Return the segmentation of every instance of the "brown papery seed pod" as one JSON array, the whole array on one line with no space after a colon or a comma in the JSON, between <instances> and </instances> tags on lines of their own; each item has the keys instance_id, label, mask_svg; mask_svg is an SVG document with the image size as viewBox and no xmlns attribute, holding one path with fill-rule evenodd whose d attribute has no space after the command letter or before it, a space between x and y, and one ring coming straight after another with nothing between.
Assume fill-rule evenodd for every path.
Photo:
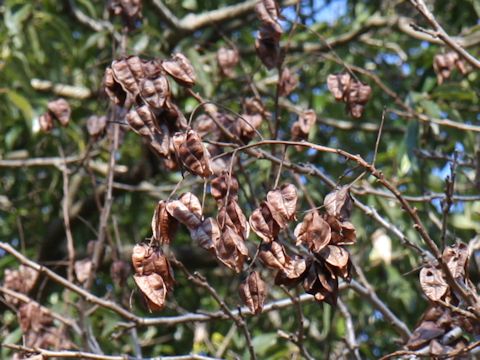
<instances>
[{"instance_id":1,"label":"brown papery seed pod","mask_svg":"<svg viewBox=\"0 0 480 360\"><path fill-rule=\"evenodd\" d=\"M238 64L239 60L239 52L235 49L230 49L222 47L218 50L216 55L217 61L221 74L227 77L233 77L234 73L234 67Z\"/></svg>"},{"instance_id":2,"label":"brown papery seed pod","mask_svg":"<svg viewBox=\"0 0 480 360\"><path fill-rule=\"evenodd\" d=\"M229 197L236 198L238 193L239 185L237 180L235 176L230 176L228 171L226 169L222 174L214 178L211 182L211 193L214 198L218 201L226 197L229 192Z\"/></svg>"},{"instance_id":3,"label":"brown papery seed pod","mask_svg":"<svg viewBox=\"0 0 480 360\"><path fill-rule=\"evenodd\" d=\"M176 133L173 138L173 143L177 157L183 164L187 170L193 174L198 175L204 178L209 177L212 173L210 163L210 156L208 152L201 141L201 139L196 132L192 130L189 130L185 133Z\"/></svg>"},{"instance_id":4,"label":"brown papery seed pod","mask_svg":"<svg viewBox=\"0 0 480 360\"><path fill-rule=\"evenodd\" d=\"M151 223L153 238L161 244L170 244L175 230L175 220L168 212L166 208L166 202L162 200L158 202Z\"/></svg>"},{"instance_id":5,"label":"brown papery seed pod","mask_svg":"<svg viewBox=\"0 0 480 360\"><path fill-rule=\"evenodd\" d=\"M289 222L295 219L295 215L297 202L298 198L297 191L293 184L283 184L280 189L272 190L267 193L267 200L266 204L270 210L273 218L277 223L281 229L285 228Z\"/></svg>"},{"instance_id":6,"label":"brown papery seed pod","mask_svg":"<svg viewBox=\"0 0 480 360\"><path fill-rule=\"evenodd\" d=\"M176 81L180 84L189 87L194 85L196 81L196 76L195 71L192 65L186 56L180 53L173 54L172 60L163 61L162 66L165 71Z\"/></svg>"},{"instance_id":7,"label":"brown papery seed pod","mask_svg":"<svg viewBox=\"0 0 480 360\"><path fill-rule=\"evenodd\" d=\"M101 116L91 115L87 120L87 130L90 136L94 137L92 138L97 138L101 136L105 131L105 130L107 123L107 117L105 116Z\"/></svg>"},{"instance_id":8,"label":"brown papery seed pod","mask_svg":"<svg viewBox=\"0 0 480 360\"><path fill-rule=\"evenodd\" d=\"M334 97L338 101L342 101L345 95L348 91L352 80L350 73L341 73L339 74L332 74L328 75L327 80L327 84L328 88Z\"/></svg>"},{"instance_id":9,"label":"brown papery seed pod","mask_svg":"<svg viewBox=\"0 0 480 360\"><path fill-rule=\"evenodd\" d=\"M266 297L266 286L264 282L257 271L252 271L248 276L242 284L240 285L239 292L242 299L245 304L253 314L257 314L261 313Z\"/></svg>"},{"instance_id":10,"label":"brown papery seed pod","mask_svg":"<svg viewBox=\"0 0 480 360\"><path fill-rule=\"evenodd\" d=\"M40 129L44 132L49 132L52 130L53 126L53 119L50 113L49 112L45 112L47 113L41 115L39 118L39 123Z\"/></svg>"},{"instance_id":11,"label":"brown papery seed pod","mask_svg":"<svg viewBox=\"0 0 480 360\"><path fill-rule=\"evenodd\" d=\"M249 223L252 230L264 241L268 243L272 242L278 235L280 228L278 224L274 219L269 208L264 201L259 208L255 209L252 213L249 218Z\"/></svg>"},{"instance_id":12,"label":"brown papery seed pod","mask_svg":"<svg viewBox=\"0 0 480 360\"><path fill-rule=\"evenodd\" d=\"M350 190L348 186L344 186L330 193L326 196L324 200L324 204L326 211L329 215L333 216L340 220L347 220L350 216L352 208L353 203L352 199L350 195Z\"/></svg>"},{"instance_id":13,"label":"brown papery seed pod","mask_svg":"<svg viewBox=\"0 0 480 360\"><path fill-rule=\"evenodd\" d=\"M185 205L182 201L178 200L174 200L167 203L166 208L169 214L178 221L184 225L190 230L195 229L200 226L201 222L201 215L199 218L198 213L194 212Z\"/></svg>"},{"instance_id":14,"label":"brown papery seed pod","mask_svg":"<svg viewBox=\"0 0 480 360\"><path fill-rule=\"evenodd\" d=\"M316 252L320 251L330 243L331 237L331 229L328 223L319 215L317 211L312 211L305 216L302 223L298 224L294 232L294 233L297 238L296 245L305 244L309 250Z\"/></svg>"},{"instance_id":15,"label":"brown papery seed pod","mask_svg":"<svg viewBox=\"0 0 480 360\"><path fill-rule=\"evenodd\" d=\"M225 265L238 273L242 271L243 265L245 261L248 257L248 250L242 237L238 234L237 234L236 230L228 226L227 226L222 229L221 235L218 241L215 245L216 254L218 259Z\"/></svg>"},{"instance_id":16,"label":"brown papery seed pod","mask_svg":"<svg viewBox=\"0 0 480 360\"><path fill-rule=\"evenodd\" d=\"M280 81L279 86L279 92L281 96L287 96L295 90L298 85L298 77L294 74L292 74L289 68L285 67L282 71L279 81Z\"/></svg>"},{"instance_id":17,"label":"brown papery seed pod","mask_svg":"<svg viewBox=\"0 0 480 360\"><path fill-rule=\"evenodd\" d=\"M47 107L49 112L53 115L52 116L60 122L62 126L67 126L70 120L71 113L71 109L69 104L65 99L61 98L58 99L50 102L49 102Z\"/></svg>"}]
</instances>

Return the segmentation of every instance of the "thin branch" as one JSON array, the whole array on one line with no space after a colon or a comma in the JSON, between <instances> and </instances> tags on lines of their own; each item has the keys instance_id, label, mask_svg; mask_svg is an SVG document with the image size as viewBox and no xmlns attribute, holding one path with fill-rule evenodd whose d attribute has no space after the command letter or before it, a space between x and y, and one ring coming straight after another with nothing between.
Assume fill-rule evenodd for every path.
<instances>
[{"instance_id":1,"label":"thin branch","mask_svg":"<svg viewBox=\"0 0 480 360\"><path fill-rule=\"evenodd\" d=\"M114 171L116 160L116 152L118 147L119 135L119 124L113 124L113 139L111 140L110 151L110 155L107 174L107 185L105 195L105 199L100 217L100 222L98 232L98 237L95 243L94 251L92 259L91 267L88 278L85 284L85 289L90 289L92 285L97 270L101 262L101 259L105 244L107 229L108 217L109 219L112 202L112 195Z\"/></svg>"},{"instance_id":2,"label":"thin branch","mask_svg":"<svg viewBox=\"0 0 480 360\"><path fill-rule=\"evenodd\" d=\"M195 354L183 355L163 356L139 359L139 358L126 355L109 355L97 354L79 351L66 351L68 350L53 351L36 347L32 348L13 344L2 344L2 346L13 350L31 353L37 353L42 356L42 359L54 358L67 359L78 359L101 360L219 360L221 359Z\"/></svg>"},{"instance_id":3,"label":"thin branch","mask_svg":"<svg viewBox=\"0 0 480 360\"><path fill-rule=\"evenodd\" d=\"M435 30L434 37L441 39L444 43L461 56L471 65L476 68L480 70L480 61L469 53L460 45L453 39L452 39L438 22L433 14L423 0L410 0L410 2Z\"/></svg>"},{"instance_id":4,"label":"thin branch","mask_svg":"<svg viewBox=\"0 0 480 360\"><path fill-rule=\"evenodd\" d=\"M41 307L42 311L44 311L50 315L55 319L68 326L72 328L79 335L81 331L78 325L74 319L69 318L57 313L50 309L39 304L35 301L24 294L10 289L0 285L0 292L4 293L4 294L14 298L24 303L33 303L37 304Z\"/></svg>"},{"instance_id":5,"label":"thin branch","mask_svg":"<svg viewBox=\"0 0 480 360\"><path fill-rule=\"evenodd\" d=\"M349 350L353 355L355 359L360 360L361 358L355 334L355 331L353 322L352 317L346 305L340 297L337 301L338 308L341 313L345 319L346 327L346 342L348 346Z\"/></svg>"}]
</instances>

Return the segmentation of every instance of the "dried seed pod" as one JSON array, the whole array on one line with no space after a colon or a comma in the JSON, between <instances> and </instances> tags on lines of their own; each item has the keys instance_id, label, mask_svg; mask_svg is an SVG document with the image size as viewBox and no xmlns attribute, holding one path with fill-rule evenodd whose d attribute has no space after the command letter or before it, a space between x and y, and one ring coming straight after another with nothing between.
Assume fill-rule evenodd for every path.
<instances>
[{"instance_id":1,"label":"dried seed pod","mask_svg":"<svg viewBox=\"0 0 480 360\"><path fill-rule=\"evenodd\" d=\"M446 263L451 273L454 278L460 280L465 281L465 277L467 273L468 265L468 256L469 258L468 250L468 246L464 243L458 242L451 246L446 247L443 252L442 257L444 263Z\"/></svg>"},{"instance_id":2,"label":"dried seed pod","mask_svg":"<svg viewBox=\"0 0 480 360\"><path fill-rule=\"evenodd\" d=\"M84 259L75 261L74 265L75 275L78 281L83 284L84 283L88 280L91 271L92 265L92 261L88 258Z\"/></svg>"},{"instance_id":3,"label":"dried seed pod","mask_svg":"<svg viewBox=\"0 0 480 360\"><path fill-rule=\"evenodd\" d=\"M351 212L353 203L351 198L350 193L349 187L345 186L333 191L326 196L324 200L324 204L326 212L330 215L335 217L341 221L346 220L350 217Z\"/></svg>"},{"instance_id":4,"label":"dried seed pod","mask_svg":"<svg viewBox=\"0 0 480 360\"><path fill-rule=\"evenodd\" d=\"M53 119L50 113L49 112L45 112L47 113L41 115L38 120L39 122L40 129L44 132L49 132L52 130L53 126Z\"/></svg>"},{"instance_id":5,"label":"dried seed pod","mask_svg":"<svg viewBox=\"0 0 480 360\"><path fill-rule=\"evenodd\" d=\"M150 106L155 109L161 109L165 104L170 95L170 90L168 80L166 76L160 74L160 75L152 79L149 78L141 80L139 85L140 87L140 95L145 102Z\"/></svg>"},{"instance_id":6,"label":"dried seed pod","mask_svg":"<svg viewBox=\"0 0 480 360\"><path fill-rule=\"evenodd\" d=\"M333 306L336 305L338 294L338 280L336 276L328 271L323 265L314 262L310 267L303 282L303 287L307 293L314 295L315 300L320 302L324 301Z\"/></svg>"},{"instance_id":7,"label":"dried seed pod","mask_svg":"<svg viewBox=\"0 0 480 360\"><path fill-rule=\"evenodd\" d=\"M144 75L142 60L137 56L131 56L127 58L119 60L114 60L111 65L111 67L115 81L120 84L123 90L127 93L131 94L134 99L140 92L140 88L138 83L140 79L144 78L145 74Z\"/></svg>"},{"instance_id":8,"label":"dried seed pod","mask_svg":"<svg viewBox=\"0 0 480 360\"><path fill-rule=\"evenodd\" d=\"M91 115L87 120L87 130L90 136L94 138L98 138L104 134L107 123L107 117L105 116L101 116Z\"/></svg>"},{"instance_id":9,"label":"dried seed pod","mask_svg":"<svg viewBox=\"0 0 480 360\"><path fill-rule=\"evenodd\" d=\"M446 294L449 288L448 285L444 279L441 269L429 265L422 268L420 272L420 283L423 291L428 298L433 301L437 301L443 298Z\"/></svg>"},{"instance_id":10,"label":"dried seed pod","mask_svg":"<svg viewBox=\"0 0 480 360\"><path fill-rule=\"evenodd\" d=\"M167 291L165 283L160 275L155 273L148 275L142 276L135 274L134 276L134 280L136 284L142 293L147 303L147 306L150 312L159 311L163 309L165 305L165 300L167 293Z\"/></svg>"},{"instance_id":11,"label":"dried seed pod","mask_svg":"<svg viewBox=\"0 0 480 360\"><path fill-rule=\"evenodd\" d=\"M134 246L132 254L132 262L136 275L141 276L147 276L155 273L162 277L168 291L170 291L173 287L174 282L172 269L168 260L163 254L159 248L152 247L146 244L138 244Z\"/></svg>"},{"instance_id":12,"label":"dried seed pod","mask_svg":"<svg viewBox=\"0 0 480 360\"><path fill-rule=\"evenodd\" d=\"M278 189L267 192L267 200L266 204L270 210L271 214L273 218L277 223L281 229L285 228L289 222L295 219L295 215L297 202L298 198L297 191L293 184L284 184Z\"/></svg>"},{"instance_id":13,"label":"dried seed pod","mask_svg":"<svg viewBox=\"0 0 480 360\"><path fill-rule=\"evenodd\" d=\"M53 101L49 102L47 107L52 116L60 122L62 126L67 126L70 120L71 113L71 109L69 104L65 99L61 98L58 99Z\"/></svg>"},{"instance_id":14,"label":"dried seed pod","mask_svg":"<svg viewBox=\"0 0 480 360\"><path fill-rule=\"evenodd\" d=\"M225 204L225 202L220 206L219 211L217 218L217 222L222 230L226 226L230 227L236 230L237 234L241 236L245 240L248 238L250 229L249 225L245 216L236 199L230 198Z\"/></svg>"},{"instance_id":15,"label":"dried seed pod","mask_svg":"<svg viewBox=\"0 0 480 360\"><path fill-rule=\"evenodd\" d=\"M142 0L109 0L108 8L111 14L117 16L121 16L125 24L131 29L135 27L135 21L142 18Z\"/></svg>"},{"instance_id":16,"label":"dried seed pod","mask_svg":"<svg viewBox=\"0 0 480 360\"><path fill-rule=\"evenodd\" d=\"M245 143L248 143L257 134L257 130L261 124L263 120L262 115L258 114L251 114L253 115L246 114L242 114L242 116L237 119L236 125L234 129L234 133Z\"/></svg>"},{"instance_id":17,"label":"dried seed pod","mask_svg":"<svg viewBox=\"0 0 480 360\"><path fill-rule=\"evenodd\" d=\"M166 202L162 200L163 201L159 201L154 212L151 223L153 238L161 244L170 244L175 230L175 220L168 212L166 206Z\"/></svg>"},{"instance_id":18,"label":"dried seed pod","mask_svg":"<svg viewBox=\"0 0 480 360\"><path fill-rule=\"evenodd\" d=\"M440 86L443 82L450 77L452 72L456 66L464 76L467 72L466 67L463 61L456 52L447 52L449 53L435 55L433 63L434 70L437 75L437 81Z\"/></svg>"},{"instance_id":19,"label":"dried seed pod","mask_svg":"<svg viewBox=\"0 0 480 360\"><path fill-rule=\"evenodd\" d=\"M285 264L284 268L277 272L275 279L275 285L284 285L290 287L295 286L302 282L307 273L308 268L307 263L302 257L296 257L293 259L289 259Z\"/></svg>"},{"instance_id":20,"label":"dried seed pod","mask_svg":"<svg viewBox=\"0 0 480 360\"><path fill-rule=\"evenodd\" d=\"M346 98L347 107L347 111L351 114L351 116L355 118L359 118L362 116L364 108L368 101L370 97L372 91L370 86L354 81L350 86L350 88Z\"/></svg>"},{"instance_id":21,"label":"dried seed pod","mask_svg":"<svg viewBox=\"0 0 480 360\"><path fill-rule=\"evenodd\" d=\"M121 85L116 81L114 75L113 71L110 67L105 70L104 81L103 79L104 85L104 89L107 95L113 103L119 106L123 106L127 100L127 93L123 89ZM131 106L129 103L127 107Z\"/></svg>"},{"instance_id":22,"label":"dried seed pod","mask_svg":"<svg viewBox=\"0 0 480 360\"><path fill-rule=\"evenodd\" d=\"M328 245L319 252L319 256L329 264L335 267L339 268L343 268L347 266L349 259L349 255L348 251L341 247L333 245Z\"/></svg>"},{"instance_id":23,"label":"dried seed pod","mask_svg":"<svg viewBox=\"0 0 480 360\"><path fill-rule=\"evenodd\" d=\"M27 294L32 290L36 283L39 277L39 274L36 270L26 266L20 265L18 269L5 269L4 276L4 286L9 289L25 294ZM13 304L18 304L18 299L10 297L7 295L5 295L6 300Z\"/></svg>"},{"instance_id":24,"label":"dried seed pod","mask_svg":"<svg viewBox=\"0 0 480 360\"><path fill-rule=\"evenodd\" d=\"M255 98L245 98L243 101L243 105L244 111L248 114L252 115L255 114L259 114L263 115L267 112L266 111L263 105L259 99Z\"/></svg>"},{"instance_id":25,"label":"dried seed pod","mask_svg":"<svg viewBox=\"0 0 480 360\"><path fill-rule=\"evenodd\" d=\"M268 26L277 34L278 38L283 32L282 28L278 22L279 14L280 16L280 11L278 6L274 0L262 0L257 3L255 7L255 11L260 21L262 22L263 26Z\"/></svg>"},{"instance_id":26,"label":"dried seed pod","mask_svg":"<svg viewBox=\"0 0 480 360\"><path fill-rule=\"evenodd\" d=\"M356 79L355 79L348 73L343 73L339 74L332 74L327 77L327 84L329 89L337 101L344 101L347 105L347 111L355 118L359 118L362 116L364 108L369 99L372 91L370 86L362 83Z\"/></svg>"},{"instance_id":27,"label":"dried seed pod","mask_svg":"<svg viewBox=\"0 0 480 360\"><path fill-rule=\"evenodd\" d=\"M176 81L180 84L184 86L192 86L195 84L196 78L195 70L189 60L182 53L177 53L173 55L171 60L163 61L162 66L165 71Z\"/></svg>"},{"instance_id":28,"label":"dried seed pod","mask_svg":"<svg viewBox=\"0 0 480 360\"><path fill-rule=\"evenodd\" d=\"M233 77L234 73L234 69L239 61L239 52L235 49L230 49L222 47L218 50L216 55L218 66L222 75L228 77Z\"/></svg>"},{"instance_id":29,"label":"dried seed pod","mask_svg":"<svg viewBox=\"0 0 480 360\"><path fill-rule=\"evenodd\" d=\"M332 74L328 75L327 80L327 84L328 88L334 97L338 101L342 101L346 93L348 92L352 78L349 73L341 73L339 74Z\"/></svg>"},{"instance_id":30,"label":"dried seed pod","mask_svg":"<svg viewBox=\"0 0 480 360\"><path fill-rule=\"evenodd\" d=\"M245 304L253 314L261 313L264 303L266 296L266 286L264 282L257 271L252 271L245 280L245 281L241 283L239 291L240 295L242 299Z\"/></svg>"},{"instance_id":31,"label":"dried seed pod","mask_svg":"<svg viewBox=\"0 0 480 360\"><path fill-rule=\"evenodd\" d=\"M200 226L201 222L201 217L197 216L197 214L189 209L182 201L178 200L169 201L166 205L166 209L169 214L178 221L186 226L191 230L196 228Z\"/></svg>"},{"instance_id":32,"label":"dried seed pod","mask_svg":"<svg viewBox=\"0 0 480 360\"><path fill-rule=\"evenodd\" d=\"M201 139L194 130L189 130L185 133L176 133L173 138L173 143L177 157L183 164L187 170L193 174L198 175L204 178L209 177L212 173L210 165L210 157L208 152L201 141Z\"/></svg>"},{"instance_id":33,"label":"dried seed pod","mask_svg":"<svg viewBox=\"0 0 480 360\"><path fill-rule=\"evenodd\" d=\"M328 223L319 215L317 211L312 211L305 216L302 223L298 224L294 232L294 233L297 238L296 245L305 244L308 248L310 250L317 253L329 244L331 239L331 229Z\"/></svg>"},{"instance_id":34,"label":"dried seed pod","mask_svg":"<svg viewBox=\"0 0 480 360\"><path fill-rule=\"evenodd\" d=\"M431 341L431 340L444 335L446 331L432 321L423 321L415 330L412 334L406 346L411 350L417 350L423 347Z\"/></svg>"},{"instance_id":35,"label":"dried seed pod","mask_svg":"<svg viewBox=\"0 0 480 360\"><path fill-rule=\"evenodd\" d=\"M126 261L122 260L116 260L112 262L110 269L110 274L112 279L114 283L117 287L121 287L125 286L128 277L130 273L130 267L128 263Z\"/></svg>"},{"instance_id":36,"label":"dried seed pod","mask_svg":"<svg viewBox=\"0 0 480 360\"><path fill-rule=\"evenodd\" d=\"M126 117L128 123L133 130L140 135L148 138L152 137L155 130L155 117L147 105L144 105L136 109L133 109L129 111Z\"/></svg>"},{"instance_id":37,"label":"dried seed pod","mask_svg":"<svg viewBox=\"0 0 480 360\"><path fill-rule=\"evenodd\" d=\"M279 34L274 30L270 27L262 26L256 39L255 40L255 46L258 57L260 58L262 62L268 69L272 69L278 67L283 60L279 42Z\"/></svg>"},{"instance_id":38,"label":"dried seed pod","mask_svg":"<svg viewBox=\"0 0 480 360\"><path fill-rule=\"evenodd\" d=\"M293 125L291 129L291 133L292 141L307 140L309 134L312 127L316 122L316 113L310 109L303 112L300 115L297 121ZM300 146L296 146L297 150L301 151L302 147Z\"/></svg>"},{"instance_id":39,"label":"dried seed pod","mask_svg":"<svg viewBox=\"0 0 480 360\"><path fill-rule=\"evenodd\" d=\"M294 74L292 74L289 68L285 67L284 67L281 74L279 81L280 81L279 86L279 92L280 96L287 96L295 90L298 85L298 77Z\"/></svg>"},{"instance_id":40,"label":"dried seed pod","mask_svg":"<svg viewBox=\"0 0 480 360\"><path fill-rule=\"evenodd\" d=\"M201 247L210 252L215 253L215 245L219 242L221 235L220 229L216 220L210 217L205 219L199 226L193 229L190 229L190 233L192 240L200 245Z\"/></svg>"},{"instance_id":41,"label":"dried seed pod","mask_svg":"<svg viewBox=\"0 0 480 360\"><path fill-rule=\"evenodd\" d=\"M211 188L210 190L213 197L218 201L225 198L227 195L227 191L229 194L229 198L236 198L238 193L239 185L237 180L235 176L230 176L228 171L224 170L222 174L218 176L211 181Z\"/></svg>"},{"instance_id":42,"label":"dried seed pod","mask_svg":"<svg viewBox=\"0 0 480 360\"><path fill-rule=\"evenodd\" d=\"M287 263L291 261L291 259L286 253L284 248L281 244L276 241L272 241L271 243L263 243L260 248L258 256L263 263L268 267L274 269L283 270Z\"/></svg>"},{"instance_id":43,"label":"dried seed pod","mask_svg":"<svg viewBox=\"0 0 480 360\"><path fill-rule=\"evenodd\" d=\"M248 257L248 250L242 237L232 228L226 225L222 230L221 235L218 241L215 245L216 254L218 259L225 265L238 273L242 271L243 265L245 261Z\"/></svg>"},{"instance_id":44,"label":"dried seed pod","mask_svg":"<svg viewBox=\"0 0 480 360\"><path fill-rule=\"evenodd\" d=\"M202 209L202 205L199 199L193 193L189 192L182 194L179 198L180 201L196 216L200 219L204 218L203 217Z\"/></svg>"},{"instance_id":45,"label":"dried seed pod","mask_svg":"<svg viewBox=\"0 0 480 360\"><path fill-rule=\"evenodd\" d=\"M33 302L28 302L20 306L18 312L19 321L23 334L24 345L31 348L55 348L70 349L74 346L68 339L63 327L59 327L54 324L53 318L49 312L37 303Z\"/></svg>"},{"instance_id":46,"label":"dried seed pod","mask_svg":"<svg viewBox=\"0 0 480 360\"><path fill-rule=\"evenodd\" d=\"M261 203L260 208L255 209L249 218L249 223L252 230L264 241L268 243L274 240L278 235L280 229L279 224L275 221L269 208L265 202Z\"/></svg>"}]
</instances>

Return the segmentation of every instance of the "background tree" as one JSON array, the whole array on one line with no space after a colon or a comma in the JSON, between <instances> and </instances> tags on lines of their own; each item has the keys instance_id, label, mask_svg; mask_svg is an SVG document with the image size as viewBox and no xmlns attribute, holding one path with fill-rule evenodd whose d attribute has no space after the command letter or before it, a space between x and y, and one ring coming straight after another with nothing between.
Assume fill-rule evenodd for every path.
<instances>
[{"instance_id":1,"label":"background tree","mask_svg":"<svg viewBox=\"0 0 480 360\"><path fill-rule=\"evenodd\" d=\"M447 1L283 1L276 10L274 1L165 1L115 0L23 1L7 0L1 5L0 138L0 270L2 358L69 357L100 359L146 358L156 356L176 358L384 358L408 355L472 357L478 346L478 247L480 184L478 72L480 62L478 54L480 5L475 0ZM168 233L177 221L176 235Z\"/></svg>"}]
</instances>

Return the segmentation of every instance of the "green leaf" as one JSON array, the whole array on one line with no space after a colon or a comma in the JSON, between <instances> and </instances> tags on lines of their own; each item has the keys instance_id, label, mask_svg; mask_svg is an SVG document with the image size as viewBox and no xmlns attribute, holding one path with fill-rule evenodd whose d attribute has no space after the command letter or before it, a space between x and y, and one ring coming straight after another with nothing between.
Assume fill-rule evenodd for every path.
<instances>
[{"instance_id":1,"label":"green leaf","mask_svg":"<svg viewBox=\"0 0 480 360\"><path fill-rule=\"evenodd\" d=\"M7 96L11 103L21 111L23 115L26 120L31 121L33 118L33 110L28 100L22 95L12 90L8 90L7 92Z\"/></svg>"}]
</instances>

